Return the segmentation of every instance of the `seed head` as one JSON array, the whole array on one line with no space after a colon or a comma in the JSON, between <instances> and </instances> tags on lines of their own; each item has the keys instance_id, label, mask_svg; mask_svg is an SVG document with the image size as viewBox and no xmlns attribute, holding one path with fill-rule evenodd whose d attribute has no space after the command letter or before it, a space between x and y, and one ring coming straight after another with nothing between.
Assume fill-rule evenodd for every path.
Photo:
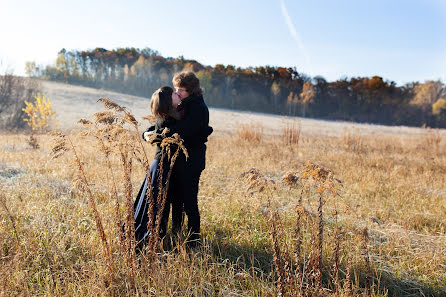
<instances>
[{"instance_id":1,"label":"seed head","mask_svg":"<svg viewBox=\"0 0 446 297\"><path fill-rule=\"evenodd\" d=\"M124 119L127 122L135 127L138 125L138 122L132 114L128 112L125 112Z\"/></svg>"},{"instance_id":2,"label":"seed head","mask_svg":"<svg viewBox=\"0 0 446 297\"><path fill-rule=\"evenodd\" d=\"M54 159L59 157L65 153L63 152L69 151L69 146L68 148L67 142L66 135L60 132L53 132L50 134L54 137L53 140L53 145L51 149L51 154Z\"/></svg>"},{"instance_id":3,"label":"seed head","mask_svg":"<svg viewBox=\"0 0 446 297\"><path fill-rule=\"evenodd\" d=\"M98 112L93 114L95 121L96 124L111 125L116 122L117 118L112 112L105 111L103 112Z\"/></svg>"},{"instance_id":4,"label":"seed head","mask_svg":"<svg viewBox=\"0 0 446 297\"><path fill-rule=\"evenodd\" d=\"M77 122L83 125L85 127L90 127L92 124L92 122L86 119L81 119Z\"/></svg>"},{"instance_id":5,"label":"seed head","mask_svg":"<svg viewBox=\"0 0 446 297\"><path fill-rule=\"evenodd\" d=\"M114 110L117 112L121 112L125 111L125 107L122 107L110 99L108 98L103 97L98 99L98 102L102 102L103 103L105 108L107 109Z\"/></svg>"}]
</instances>

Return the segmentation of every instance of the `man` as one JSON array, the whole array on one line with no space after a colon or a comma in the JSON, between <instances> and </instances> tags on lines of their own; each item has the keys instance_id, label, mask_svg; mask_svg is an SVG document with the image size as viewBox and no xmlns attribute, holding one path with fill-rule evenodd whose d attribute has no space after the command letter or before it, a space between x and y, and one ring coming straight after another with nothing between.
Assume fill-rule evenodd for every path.
<instances>
[{"instance_id":1,"label":"man","mask_svg":"<svg viewBox=\"0 0 446 297\"><path fill-rule=\"evenodd\" d=\"M200 219L197 196L200 176L205 167L206 144L208 136L212 133L213 129L209 125L209 110L203 98L199 80L193 72L188 71L179 73L173 77L173 84L181 101L177 108L184 113L184 117L173 126L167 136L178 133L183 140L189 156L187 160L182 153L176 161L172 178L175 180L175 199L179 199L183 204L185 212L188 218L188 231L190 236L188 243L190 247L196 247L200 242Z\"/></svg>"}]
</instances>

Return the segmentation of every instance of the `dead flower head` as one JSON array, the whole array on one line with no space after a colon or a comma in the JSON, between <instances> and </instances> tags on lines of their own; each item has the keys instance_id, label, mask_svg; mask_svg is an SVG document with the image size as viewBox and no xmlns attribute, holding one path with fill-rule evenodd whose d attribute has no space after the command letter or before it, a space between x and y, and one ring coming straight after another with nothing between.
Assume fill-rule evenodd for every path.
<instances>
[{"instance_id":1,"label":"dead flower head","mask_svg":"<svg viewBox=\"0 0 446 297\"><path fill-rule=\"evenodd\" d=\"M126 122L134 126L135 128L138 124L138 122L133 115L129 112L125 112L124 119Z\"/></svg>"},{"instance_id":2,"label":"dead flower head","mask_svg":"<svg viewBox=\"0 0 446 297\"><path fill-rule=\"evenodd\" d=\"M98 102L102 102L103 103L105 108L110 110L114 110L117 112L121 112L125 111L125 107L123 107L119 105L110 99L105 97L102 97L97 100Z\"/></svg>"},{"instance_id":3,"label":"dead flower head","mask_svg":"<svg viewBox=\"0 0 446 297\"><path fill-rule=\"evenodd\" d=\"M258 190L258 192L262 192L266 189L272 189L272 190L276 189L276 186L274 181L270 178L262 174L261 174L259 170L255 168L251 168L251 169L247 171L242 173L239 178L244 178L248 183L248 190L254 189L254 188Z\"/></svg>"},{"instance_id":4,"label":"dead flower head","mask_svg":"<svg viewBox=\"0 0 446 297\"><path fill-rule=\"evenodd\" d=\"M92 124L92 122L86 119L81 119L77 122L83 125L85 127L90 127Z\"/></svg>"},{"instance_id":5,"label":"dead flower head","mask_svg":"<svg viewBox=\"0 0 446 297\"><path fill-rule=\"evenodd\" d=\"M312 179L315 181L322 183L326 181L328 179L332 178L333 174L331 170L323 168L323 167L317 164L309 162L307 162L302 170L301 178L306 179Z\"/></svg>"},{"instance_id":6,"label":"dead flower head","mask_svg":"<svg viewBox=\"0 0 446 297\"><path fill-rule=\"evenodd\" d=\"M112 112L104 111L102 112L98 112L93 114L95 121L96 124L111 125L115 123L117 119L117 118Z\"/></svg>"},{"instance_id":7,"label":"dead flower head","mask_svg":"<svg viewBox=\"0 0 446 297\"><path fill-rule=\"evenodd\" d=\"M184 142L182 138L176 133L174 134L170 137L166 137L167 132L168 134L168 130L169 129L165 128L161 135L162 140L160 145L162 149L166 151L168 154L168 158L170 158L173 145L174 146L175 146L182 151L186 158L187 160L188 158L188 153L183 143Z\"/></svg>"},{"instance_id":8,"label":"dead flower head","mask_svg":"<svg viewBox=\"0 0 446 297\"><path fill-rule=\"evenodd\" d=\"M282 181L291 187L295 186L298 184L299 180L299 176L298 172L294 171L290 171L288 172L282 176Z\"/></svg>"},{"instance_id":9,"label":"dead flower head","mask_svg":"<svg viewBox=\"0 0 446 297\"><path fill-rule=\"evenodd\" d=\"M59 157L65 153L63 152L69 151L69 148L67 142L67 136L64 134L60 132L54 132L50 134L53 136L53 145L51 149L51 154L54 159Z\"/></svg>"},{"instance_id":10,"label":"dead flower head","mask_svg":"<svg viewBox=\"0 0 446 297\"><path fill-rule=\"evenodd\" d=\"M301 175L300 176L301 180L305 180L309 182L309 184L315 186L317 192L322 193L327 190L335 195L337 194L336 190L336 186L343 184L339 179L335 178L333 172L329 169L327 169L315 163L307 162L301 171Z\"/></svg>"}]
</instances>

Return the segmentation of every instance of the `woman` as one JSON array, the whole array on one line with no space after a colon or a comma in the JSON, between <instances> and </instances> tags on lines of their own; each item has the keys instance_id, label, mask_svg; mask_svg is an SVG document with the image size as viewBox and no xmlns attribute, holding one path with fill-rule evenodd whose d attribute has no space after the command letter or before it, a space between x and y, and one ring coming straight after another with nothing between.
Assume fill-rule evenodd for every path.
<instances>
[{"instance_id":1,"label":"woman","mask_svg":"<svg viewBox=\"0 0 446 297\"><path fill-rule=\"evenodd\" d=\"M153 203L153 210L151 214L153 222L152 226L148 226L149 220L149 210L150 202L157 200L159 190L159 181L158 177L160 170L159 166L162 160L163 168L162 187L165 186L170 163L160 147L160 143L157 143L157 148L154 159L150 166L150 180L145 178L139 191L134 203L135 233L135 239L140 247L147 240L150 233L155 227L156 218L158 210L157 203ZM170 127L176 124L182 117L182 112L176 109L180 101L178 94L174 92L172 88L165 86L155 91L151 98L151 110L153 115L157 118L157 122L146 130L143 134L143 139L148 140L150 134ZM178 197L175 193L175 182L171 179L167 199L162 216L160 230L160 238L165 237L170 209L172 203L172 227L174 233L180 231L182 222L182 213L183 209L181 201L173 198ZM147 193L151 187L153 193Z\"/></svg>"}]
</instances>

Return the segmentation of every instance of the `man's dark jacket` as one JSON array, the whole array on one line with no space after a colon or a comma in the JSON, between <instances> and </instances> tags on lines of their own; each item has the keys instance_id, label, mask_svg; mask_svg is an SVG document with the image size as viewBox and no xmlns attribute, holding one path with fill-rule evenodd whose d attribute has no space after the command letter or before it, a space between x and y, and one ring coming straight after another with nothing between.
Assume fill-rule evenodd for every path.
<instances>
[{"instance_id":1,"label":"man's dark jacket","mask_svg":"<svg viewBox=\"0 0 446 297\"><path fill-rule=\"evenodd\" d=\"M189 156L186 162L184 159L184 155L180 154L181 157L177 161L179 166L185 166L189 172L201 172L205 167L205 162L206 144L208 137L213 131L212 127L209 126L209 111L203 99L203 95L197 95L195 96L190 96L182 100L178 107L180 111L184 112L184 116L182 120L178 121L171 119L158 122L153 126L149 127L146 132L154 131L160 134L165 127L169 128L169 132L166 136L171 136L175 133L178 133L183 140Z\"/></svg>"}]
</instances>

